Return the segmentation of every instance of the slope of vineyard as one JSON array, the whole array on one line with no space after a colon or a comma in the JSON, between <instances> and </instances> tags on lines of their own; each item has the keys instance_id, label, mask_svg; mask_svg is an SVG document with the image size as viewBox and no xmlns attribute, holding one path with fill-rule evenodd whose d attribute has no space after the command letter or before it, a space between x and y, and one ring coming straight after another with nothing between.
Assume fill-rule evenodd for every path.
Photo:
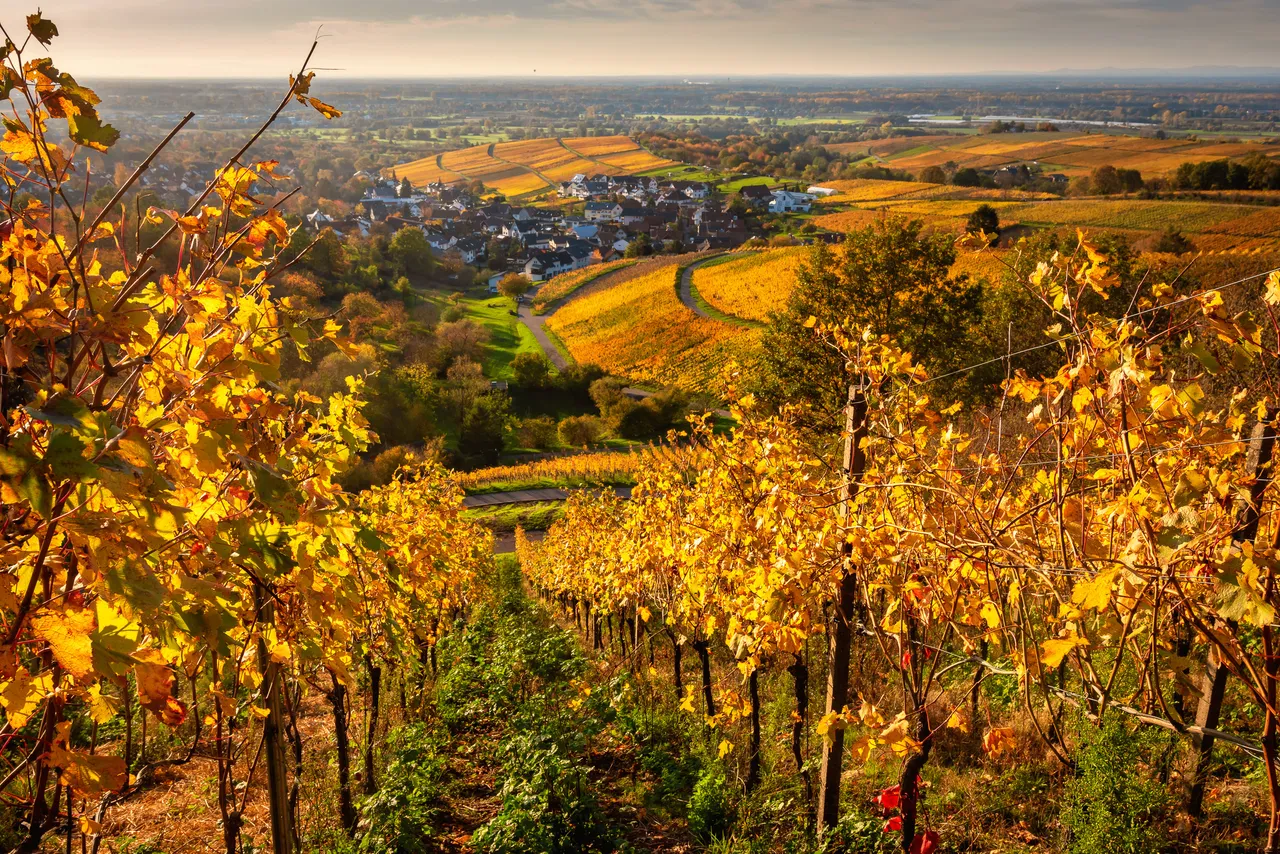
<instances>
[{"instance_id":1,"label":"slope of vineyard","mask_svg":"<svg viewBox=\"0 0 1280 854\"><path fill-rule=\"evenodd\" d=\"M717 387L720 371L731 358L741 362L749 358L758 343L760 333L716 320L700 317L678 300L677 280L683 266L698 256L682 256L658 259L639 265L618 281L574 299L549 317L546 326L556 334L579 363L593 363L638 383L667 385L694 391L705 391Z\"/></svg>"},{"instance_id":2,"label":"slope of vineyard","mask_svg":"<svg viewBox=\"0 0 1280 854\"><path fill-rule=\"evenodd\" d=\"M1136 169L1148 177L1169 173L1184 162L1243 157L1256 151L1271 157L1280 156L1280 144L1269 143L1195 141L1190 139L1155 139L1118 134L1050 132L1037 132L1010 135L942 136L892 140L870 144L871 152L887 161L891 167L915 172L926 167L954 163L960 167L989 168L1020 162L1038 162L1048 171L1060 171L1070 175L1083 175L1102 165Z\"/></svg>"},{"instance_id":3,"label":"slope of vineyard","mask_svg":"<svg viewBox=\"0 0 1280 854\"><path fill-rule=\"evenodd\" d=\"M796 272L813 251L808 247L787 247L756 252L743 256L731 256L699 266L693 273L692 283L700 296L716 309L726 314L759 322L767 322L772 314L784 308L787 300L796 283ZM1006 268L1000 260L1005 253L998 251L973 252L960 251L952 272L995 281L1002 280Z\"/></svg>"},{"instance_id":4,"label":"slope of vineyard","mask_svg":"<svg viewBox=\"0 0 1280 854\"><path fill-rule=\"evenodd\" d=\"M767 321L770 315L783 307L793 287L796 269L810 254L808 247L791 247L783 249L761 251L742 257L729 257L700 266L693 274L692 284L702 298L715 308L729 315L755 321Z\"/></svg>"},{"instance_id":5,"label":"slope of vineyard","mask_svg":"<svg viewBox=\"0 0 1280 854\"><path fill-rule=\"evenodd\" d=\"M1062 315L1063 364L1037 379L1018 372L1003 387L1025 416L972 436L965 432L910 354L859 329L817 323L813 333L838 353L851 384L843 470L790 412L765 412L750 394L741 397L728 433L697 425L691 441L640 467L631 502L608 495L578 495L539 544L517 533L516 552L531 587L609 661L663 681L693 725L705 728L726 773L761 800L786 787L829 828L858 818L875 844L844 849L919 852L1024 850L993 840L983 813L1003 778L1022 831L1033 811L1037 836L1124 826L1134 828L1121 847L1105 834L1072 851L1192 851L1211 845L1257 851L1263 834L1280 843L1280 801L1262 790L1280 774L1279 709L1254 701L1280 691L1280 670L1263 666L1275 641L1275 554L1277 493L1259 478L1258 454L1273 437L1275 337L1255 332L1280 300L1280 272L1239 296L1240 314L1223 313L1221 292L1209 288L1174 301L1163 283L1146 283L1136 300L1164 301L1168 316L1148 329L1125 317ZM1040 301L1094 287L1104 295L1119 284L1096 246L1044 260L1030 286ZM1170 668L1232 689L1196 696L1199 714L1231 721L1218 735L1221 763L1193 779L1207 743L1180 723L1196 688ZM1251 384L1221 383L1169 356L1180 347L1213 374L1220 368L1208 347L1229 345L1241 368L1256 354ZM1106 824L1080 819L1080 802L1107 807ZM1125 791L1162 806L1160 814L1120 804ZM671 649L674 667L653 667L654 640ZM1185 796L1187 787L1213 802L1201 817ZM1052 706L1010 701L1010 692L1035 692ZM692 675L681 672L681 646L698 656ZM842 614L857 612L858 631L839 631ZM1184 634L1179 619L1215 628ZM812 696L813 677L826 672L822 696ZM1233 769L1236 763L1256 770L1248 782ZM834 441L842 424L834 419L825 429ZM804 768L823 769L816 787ZM1081 768L1055 776L1074 757ZM1184 776L1173 784L1159 764ZM1138 426L1143 453L1132 452Z\"/></svg>"},{"instance_id":6,"label":"slope of vineyard","mask_svg":"<svg viewBox=\"0 0 1280 854\"><path fill-rule=\"evenodd\" d=\"M637 263L637 259L620 259L611 262L591 266L559 275L541 285L532 298L532 309L535 314L542 314L548 306L571 295L583 287L607 275L633 266Z\"/></svg>"},{"instance_id":7,"label":"slope of vineyard","mask_svg":"<svg viewBox=\"0 0 1280 854\"><path fill-rule=\"evenodd\" d=\"M547 138L474 146L398 165L393 169L398 178L406 178L418 185L434 182L455 183L465 180L479 180L491 189L513 198L550 190L577 174L630 174L679 164L650 154L627 136L564 139Z\"/></svg>"}]
</instances>

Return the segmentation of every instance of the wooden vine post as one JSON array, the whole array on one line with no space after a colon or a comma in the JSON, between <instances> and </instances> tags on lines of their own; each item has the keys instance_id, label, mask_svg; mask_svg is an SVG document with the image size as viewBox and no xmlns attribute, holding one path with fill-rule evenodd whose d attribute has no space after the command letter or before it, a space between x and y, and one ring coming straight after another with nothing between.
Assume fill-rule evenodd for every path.
<instances>
[{"instance_id":1,"label":"wooden vine post","mask_svg":"<svg viewBox=\"0 0 1280 854\"><path fill-rule=\"evenodd\" d=\"M284 746L285 721L281 696L282 686L279 664L272 660L264 637L259 633L258 656L263 680L261 690L268 712L264 727L264 754L268 775L268 786L273 854L293 854L293 834L288 786L288 776ZM274 606L260 582L254 582L254 595L259 625L271 625L274 621Z\"/></svg>"},{"instance_id":2,"label":"wooden vine post","mask_svg":"<svg viewBox=\"0 0 1280 854\"><path fill-rule=\"evenodd\" d=\"M849 676L854 614L856 609L857 579L849 564L853 549L846 536L841 543L841 555L844 568L837 599L828 623L828 675L825 711L827 715L839 714L847 707L849 700ZM846 408L845 441L842 467L843 475L840 500L840 519L842 529L846 527L852 514L852 501L856 485L863 475L866 460L863 442L868 433L867 404L860 381L856 381L849 386ZM824 746L820 769L818 819L818 834L835 827L839 819L840 786L844 740L843 726L830 727Z\"/></svg>"},{"instance_id":3,"label":"wooden vine post","mask_svg":"<svg viewBox=\"0 0 1280 854\"><path fill-rule=\"evenodd\" d=\"M1261 515L1261 505L1265 492L1274 479L1272 463L1276 436L1275 425L1278 410L1272 406L1266 410L1263 418L1254 425L1248 455L1249 468L1254 477L1247 504L1242 502L1238 512L1238 526L1233 538L1237 545L1254 540L1258 532ZM1195 723L1198 727L1208 730L1217 729L1224 697L1228 672L1215 648L1211 645L1207 657L1206 666L1201 682L1201 699L1197 706ZM1202 815L1204 792L1215 740L1213 735L1206 732L1196 738L1197 757L1187 805L1188 815L1198 818Z\"/></svg>"}]
</instances>

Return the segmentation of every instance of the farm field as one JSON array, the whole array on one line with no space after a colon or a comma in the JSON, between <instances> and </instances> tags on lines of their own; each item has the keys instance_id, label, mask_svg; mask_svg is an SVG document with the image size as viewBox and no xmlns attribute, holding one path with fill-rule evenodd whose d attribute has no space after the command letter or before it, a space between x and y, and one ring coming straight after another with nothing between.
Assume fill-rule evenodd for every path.
<instances>
[{"instance_id":1,"label":"farm field","mask_svg":"<svg viewBox=\"0 0 1280 854\"><path fill-rule=\"evenodd\" d=\"M701 297L715 309L729 315L757 322L768 322L770 315L783 309L795 283L797 271L813 251L811 247L788 247L758 251L745 256L729 257L700 266L693 274L693 286ZM982 252L960 251L952 272L997 281L1003 277L1005 267L1000 260L1004 252L990 251Z\"/></svg>"},{"instance_id":2,"label":"farm field","mask_svg":"<svg viewBox=\"0 0 1280 854\"><path fill-rule=\"evenodd\" d=\"M547 138L480 145L448 152L395 166L396 177L407 178L418 186L432 182L455 183L468 180L479 180L492 190L511 198L526 197L555 189L559 182L569 180L576 174L630 174L670 168L681 164L650 154L627 136L568 139Z\"/></svg>"},{"instance_id":3,"label":"farm field","mask_svg":"<svg viewBox=\"0 0 1280 854\"><path fill-rule=\"evenodd\" d=\"M965 188L921 182L858 180L824 182L837 193L816 200L812 222L822 228L842 233L861 228L882 217L893 214L920 219L935 229L957 233L963 231L968 216L983 203L997 210L1002 227L1021 225L1047 228L1103 230L1122 233L1134 242L1150 241L1169 228L1188 235L1196 249L1209 252L1265 250L1280 241L1280 207L1242 203L1269 199L1273 194L1258 191L1249 196L1224 194L1210 199L1060 198L1051 194L1012 190Z\"/></svg>"},{"instance_id":4,"label":"farm field","mask_svg":"<svg viewBox=\"0 0 1280 854\"><path fill-rule=\"evenodd\" d=\"M1086 174L1103 164L1140 170L1148 178L1173 172L1182 162L1244 157L1256 151L1271 157L1280 156L1280 145L1244 142L1198 141L1183 138L1162 140L1123 135L1095 133L1037 132L1004 135L946 135L887 140L870 144L869 151L894 168L913 171L950 162L962 167L989 168L1020 162L1040 162L1048 171L1058 171L1070 176ZM866 150L867 143L857 143L853 150Z\"/></svg>"},{"instance_id":5,"label":"farm field","mask_svg":"<svg viewBox=\"0 0 1280 854\"><path fill-rule=\"evenodd\" d=\"M622 259L616 261L584 268L557 276L542 285L532 299L532 309L535 314L542 314L549 305L567 297L583 287L608 274L631 267L638 262L634 259Z\"/></svg>"},{"instance_id":6,"label":"farm field","mask_svg":"<svg viewBox=\"0 0 1280 854\"><path fill-rule=\"evenodd\" d=\"M806 246L756 252L744 257L728 257L722 261L709 263L697 269L692 276L693 287L706 302L723 313L748 320L766 322L770 315L783 307L794 283L795 271L811 251Z\"/></svg>"},{"instance_id":7,"label":"farm field","mask_svg":"<svg viewBox=\"0 0 1280 854\"><path fill-rule=\"evenodd\" d=\"M662 258L633 267L625 276L570 302L549 317L546 326L558 336L574 359L581 363L595 363L636 383L672 386L695 392L718 388L720 370L731 360L746 361L758 343L759 332L697 315L678 300L677 283L681 269L700 256L688 255Z\"/></svg>"}]
</instances>

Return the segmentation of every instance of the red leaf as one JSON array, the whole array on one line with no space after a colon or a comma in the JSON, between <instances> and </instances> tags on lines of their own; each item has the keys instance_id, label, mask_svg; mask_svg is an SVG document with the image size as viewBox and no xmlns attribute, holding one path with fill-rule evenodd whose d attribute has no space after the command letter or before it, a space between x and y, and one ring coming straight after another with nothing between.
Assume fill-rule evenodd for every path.
<instances>
[{"instance_id":1,"label":"red leaf","mask_svg":"<svg viewBox=\"0 0 1280 854\"><path fill-rule=\"evenodd\" d=\"M909 850L909 854L932 854L937 851L940 843L939 835L934 831L931 830L915 836Z\"/></svg>"},{"instance_id":2,"label":"red leaf","mask_svg":"<svg viewBox=\"0 0 1280 854\"><path fill-rule=\"evenodd\" d=\"M910 650L908 650L903 652L901 660L901 669L906 670L910 668L912 656Z\"/></svg>"},{"instance_id":3,"label":"red leaf","mask_svg":"<svg viewBox=\"0 0 1280 854\"><path fill-rule=\"evenodd\" d=\"M884 790L878 795L875 801L879 806L886 810L893 810L898 808L900 801L900 785L895 785Z\"/></svg>"},{"instance_id":4,"label":"red leaf","mask_svg":"<svg viewBox=\"0 0 1280 854\"><path fill-rule=\"evenodd\" d=\"M882 833L886 833L900 831L902 826L902 821L901 816L894 816L884 823L882 829Z\"/></svg>"}]
</instances>

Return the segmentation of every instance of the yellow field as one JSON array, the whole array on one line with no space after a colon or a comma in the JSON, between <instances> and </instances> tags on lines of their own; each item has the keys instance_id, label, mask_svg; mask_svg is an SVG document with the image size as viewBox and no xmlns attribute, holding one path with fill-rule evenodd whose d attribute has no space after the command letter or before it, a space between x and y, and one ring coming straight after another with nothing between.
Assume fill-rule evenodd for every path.
<instances>
[{"instance_id":1,"label":"yellow field","mask_svg":"<svg viewBox=\"0 0 1280 854\"><path fill-rule=\"evenodd\" d=\"M1061 171L1069 175L1083 175L1102 165L1136 169L1149 177L1170 173L1183 162L1243 157L1258 151L1272 157L1280 156L1280 145L1246 142L1238 143L1198 142L1185 139L1162 140L1102 133L1028 133L1003 135L915 137L872 144L871 151L889 161L892 167L912 171L952 162L962 167L991 168L1018 162L1039 162L1048 171Z\"/></svg>"},{"instance_id":2,"label":"yellow field","mask_svg":"<svg viewBox=\"0 0 1280 854\"><path fill-rule=\"evenodd\" d=\"M433 156L394 167L394 172L398 179L408 178L415 186L423 186L433 182L452 183L461 180L458 176L438 167L437 158Z\"/></svg>"},{"instance_id":3,"label":"yellow field","mask_svg":"<svg viewBox=\"0 0 1280 854\"><path fill-rule=\"evenodd\" d=\"M816 226L831 231L845 233L864 228L887 217L895 216L891 210L887 208L882 210L870 210L854 209L815 217L812 221ZM901 214L910 219L918 219L931 229L958 233L964 230L965 218L914 214Z\"/></svg>"},{"instance_id":4,"label":"yellow field","mask_svg":"<svg viewBox=\"0 0 1280 854\"><path fill-rule=\"evenodd\" d=\"M559 140L550 138L501 143L451 151L394 167L397 177L408 178L418 186L433 182L455 183L465 180L479 180L491 189L513 198L548 191L577 174L627 174L678 164L649 154L627 136Z\"/></svg>"},{"instance_id":5,"label":"yellow field","mask_svg":"<svg viewBox=\"0 0 1280 854\"><path fill-rule=\"evenodd\" d=\"M1040 222L1058 225L1155 231L1171 227L1187 232L1197 232L1235 220L1254 215L1259 209L1250 206L1203 202L1086 199L1022 204L1007 209L1010 218L1025 222ZM1007 211L1001 211L1002 218Z\"/></svg>"},{"instance_id":6,"label":"yellow field","mask_svg":"<svg viewBox=\"0 0 1280 854\"><path fill-rule=\"evenodd\" d=\"M596 486L630 482L633 475L649 457L648 450L637 453L600 452L549 458L519 464L484 468L468 472L454 473L454 480L465 490L472 492L485 491L489 492L555 485L565 487Z\"/></svg>"},{"instance_id":7,"label":"yellow field","mask_svg":"<svg viewBox=\"0 0 1280 854\"><path fill-rule=\"evenodd\" d=\"M563 140L565 145L581 155L588 157L600 157L606 155L635 150L639 147L632 139L626 136L609 136L607 137L589 137L567 138Z\"/></svg>"},{"instance_id":8,"label":"yellow field","mask_svg":"<svg viewBox=\"0 0 1280 854\"><path fill-rule=\"evenodd\" d=\"M547 325L563 342L578 363L594 363L635 382L677 387L695 392L718 388L720 371L730 359L744 363L758 347L760 332L698 316L680 302L676 287L680 268L698 256L676 256L650 262L638 267L638 274L569 302L548 319Z\"/></svg>"},{"instance_id":9,"label":"yellow field","mask_svg":"<svg viewBox=\"0 0 1280 854\"><path fill-rule=\"evenodd\" d=\"M704 265L694 272L693 283L699 294L713 307L727 314L756 321L767 322L771 313L781 311L796 283L797 270L811 257L813 249L809 247L789 247L761 251L715 264ZM954 274L999 281L1007 268L1000 261L1004 253L996 251L960 251L952 270Z\"/></svg>"},{"instance_id":10,"label":"yellow field","mask_svg":"<svg viewBox=\"0 0 1280 854\"><path fill-rule=\"evenodd\" d=\"M928 188L938 187L942 185L908 181L885 181L865 179L826 181L821 186L836 190L838 195L820 198L819 202L848 202L871 201L889 199L908 194L912 194Z\"/></svg>"},{"instance_id":11,"label":"yellow field","mask_svg":"<svg viewBox=\"0 0 1280 854\"><path fill-rule=\"evenodd\" d=\"M770 314L782 309L793 286L796 270L800 264L810 253L809 247L791 247L753 253L747 256L702 266L694 272L692 282L699 294L711 305L723 313L754 321L768 321Z\"/></svg>"},{"instance_id":12,"label":"yellow field","mask_svg":"<svg viewBox=\"0 0 1280 854\"><path fill-rule=\"evenodd\" d=\"M557 276L540 287L533 299L532 306L535 312L539 312L547 306L571 294L585 285L601 277L632 266L637 263L637 259L622 259L604 264L594 265Z\"/></svg>"},{"instance_id":13,"label":"yellow field","mask_svg":"<svg viewBox=\"0 0 1280 854\"><path fill-rule=\"evenodd\" d=\"M602 162L607 164L621 174L632 174L679 165L674 161L659 157L644 150L634 150L636 151L605 155L598 158Z\"/></svg>"}]
</instances>

